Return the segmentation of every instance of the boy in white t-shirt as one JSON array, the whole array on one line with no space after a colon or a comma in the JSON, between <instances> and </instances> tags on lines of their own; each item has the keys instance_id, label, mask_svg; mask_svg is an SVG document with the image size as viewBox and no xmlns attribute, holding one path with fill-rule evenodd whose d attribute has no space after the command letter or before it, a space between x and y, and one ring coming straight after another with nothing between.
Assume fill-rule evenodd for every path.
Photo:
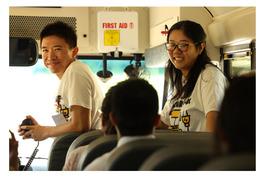
<instances>
[{"instance_id":1,"label":"boy in white t-shirt","mask_svg":"<svg viewBox=\"0 0 264 176\"><path fill-rule=\"evenodd\" d=\"M69 122L56 126L40 126L35 119L30 115L26 117L32 120L35 125L33 126L19 126L20 136L23 136L23 139L32 138L36 141L41 141L46 139L49 137L56 137L65 133L72 132L87 132L91 130L100 128L101 127L98 110L100 109L103 99L103 95L99 85L92 73L89 67L80 61L76 61L76 57L79 50L77 46L77 36L75 30L64 22L56 22L46 26L41 33L41 40L42 58L45 66L60 79L60 84L56 98L57 109L59 114L59 118L66 118ZM26 132L23 130L30 130Z\"/></svg>"}]
</instances>

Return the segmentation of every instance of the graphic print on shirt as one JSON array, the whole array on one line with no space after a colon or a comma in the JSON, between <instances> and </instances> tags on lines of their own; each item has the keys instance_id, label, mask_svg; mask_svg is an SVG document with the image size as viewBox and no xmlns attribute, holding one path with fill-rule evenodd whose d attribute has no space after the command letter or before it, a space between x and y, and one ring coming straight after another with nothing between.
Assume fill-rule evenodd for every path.
<instances>
[{"instance_id":1,"label":"graphic print on shirt","mask_svg":"<svg viewBox=\"0 0 264 176\"><path fill-rule=\"evenodd\" d=\"M183 124L184 122L185 127L187 127L187 131L189 131L190 121L190 115L188 115L188 111L186 109L186 112L184 116L181 116L182 120Z\"/></svg>"},{"instance_id":2,"label":"graphic print on shirt","mask_svg":"<svg viewBox=\"0 0 264 176\"><path fill-rule=\"evenodd\" d=\"M184 115L181 114L181 109L183 105L185 105L190 104L191 98L189 98L185 100L176 100L171 109L170 114L169 112L170 118L170 126L171 130L180 131L182 131L183 130L178 127L180 127L179 125L181 122L184 123L184 126L187 127L187 131L189 131L190 121L190 115L188 115L187 109Z\"/></svg>"},{"instance_id":3,"label":"graphic print on shirt","mask_svg":"<svg viewBox=\"0 0 264 176\"><path fill-rule=\"evenodd\" d=\"M62 114L63 114L63 115L65 118L67 122L69 119L69 108L68 108L64 105L63 104L63 97L62 99L61 95L58 95L56 98L56 103L55 108L56 106L56 112Z\"/></svg>"},{"instance_id":4,"label":"graphic print on shirt","mask_svg":"<svg viewBox=\"0 0 264 176\"><path fill-rule=\"evenodd\" d=\"M170 115L171 122L170 125L171 130L174 130L179 131L179 121L180 109L177 108L179 107L173 107L172 110L171 110L169 115Z\"/></svg>"}]
</instances>

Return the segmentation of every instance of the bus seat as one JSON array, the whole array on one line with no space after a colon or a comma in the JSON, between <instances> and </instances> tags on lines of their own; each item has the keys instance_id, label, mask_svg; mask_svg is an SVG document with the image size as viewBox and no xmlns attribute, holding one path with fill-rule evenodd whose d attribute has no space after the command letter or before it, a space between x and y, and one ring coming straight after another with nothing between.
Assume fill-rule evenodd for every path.
<instances>
[{"instance_id":1,"label":"bus seat","mask_svg":"<svg viewBox=\"0 0 264 176\"><path fill-rule=\"evenodd\" d=\"M99 130L90 131L83 134L82 134L73 141L68 150L66 157L67 158L73 150L81 146L87 145L99 137L103 136L103 134L102 130L101 130L97 129Z\"/></svg>"},{"instance_id":2,"label":"bus seat","mask_svg":"<svg viewBox=\"0 0 264 176\"><path fill-rule=\"evenodd\" d=\"M180 138L193 140L197 139L202 140L213 140L215 133L213 132L189 132L181 131L163 130L156 130L155 136L158 138L164 139L164 138L168 139L177 138L179 139Z\"/></svg>"},{"instance_id":3,"label":"bus seat","mask_svg":"<svg viewBox=\"0 0 264 176\"><path fill-rule=\"evenodd\" d=\"M147 140L143 140L133 141L123 145L116 149L110 156L107 162L106 166L106 170L138 170L140 166L146 158L156 150L162 147L166 147L164 146L166 145L158 142L154 139L145 139Z\"/></svg>"},{"instance_id":4,"label":"bus seat","mask_svg":"<svg viewBox=\"0 0 264 176\"><path fill-rule=\"evenodd\" d=\"M47 166L47 170L50 171L57 171L62 170L65 160L66 155L70 145L76 138L82 134L83 133L70 132L72 133L68 133L61 135L55 139L50 149Z\"/></svg>"},{"instance_id":5,"label":"bus seat","mask_svg":"<svg viewBox=\"0 0 264 176\"><path fill-rule=\"evenodd\" d=\"M205 146L210 149L214 147L214 137L215 133L207 132L178 132L170 133L172 132L167 133L162 132L160 133L156 133L155 135L157 140L159 140L162 142L178 145L180 143L188 145L200 145Z\"/></svg>"},{"instance_id":6,"label":"bus seat","mask_svg":"<svg viewBox=\"0 0 264 176\"><path fill-rule=\"evenodd\" d=\"M117 135L115 134L111 135L109 135L100 137L91 142L84 151L82 155L78 164L77 170L81 171L96 158L102 155L107 152L110 152L117 144Z\"/></svg>"},{"instance_id":7,"label":"bus seat","mask_svg":"<svg viewBox=\"0 0 264 176\"><path fill-rule=\"evenodd\" d=\"M175 131L168 129L155 129L155 133L175 133Z\"/></svg>"},{"instance_id":8,"label":"bus seat","mask_svg":"<svg viewBox=\"0 0 264 176\"><path fill-rule=\"evenodd\" d=\"M115 152L113 152L108 161L106 168L108 170L138 170L143 162L154 152L158 149L165 147L172 147L176 150L182 150L182 152L194 151L198 150L205 151L212 154L213 148L213 140L214 133L200 133L195 132L183 133L182 132L176 133L165 133L156 133L156 140L150 140L134 141L118 148Z\"/></svg>"},{"instance_id":9,"label":"bus seat","mask_svg":"<svg viewBox=\"0 0 264 176\"><path fill-rule=\"evenodd\" d=\"M196 147L188 145L183 145L173 146L172 144L172 146L159 149L147 158L141 166L139 170L144 171L151 171L155 170L164 171L186 171L197 170L201 165L209 160L211 156L211 154L206 148L200 147Z\"/></svg>"},{"instance_id":10,"label":"bus seat","mask_svg":"<svg viewBox=\"0 0 264 176\"><path fill-rule=\"evenodd\" d=\"M219 157L216 158L209 161L199 168L200 171L255 171L256 169L256 165L255 167L256 161L255 153L251 152L253 153L246 153L232 154Z\"/></svg>"}]
</instances>

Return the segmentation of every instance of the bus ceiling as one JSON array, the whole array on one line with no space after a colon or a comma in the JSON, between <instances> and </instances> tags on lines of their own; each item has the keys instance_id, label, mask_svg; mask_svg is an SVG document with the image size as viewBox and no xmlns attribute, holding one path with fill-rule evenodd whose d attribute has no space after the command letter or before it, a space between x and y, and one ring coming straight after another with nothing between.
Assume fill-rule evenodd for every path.
<instances>
[{"instance_id":1,"label":"bus ceiling","mask_svg":"<svg viewBox=\"0 0 264 176\"><path fill-rule=\"evenodd\" d=\"M183 20L190 20L195 21L201 24L207 34L207 49L212 60L219 60L219 49L227 46L236 44L236 42L250 42L256 39L256 7L212 7L156 7L151 7L58 7L10 7L9 12L9 27L10 47L10 66L34 65L37 61L31 56L25 60L26 64L21 64L21 58L18 63L14 63L12 58L16 55L14 52L19 50L11 48L15 46L13 38L23 38L30 39L32 45L29 49L35 57L36 53L38 59L41 54L40 49L33 51L35 43L39 49L40 41L39 34L46 24L60 20L66 22L76 29L78 38L77 44L79 48L78 57L84 59L96 58L101 59L103 54L107 53L107 59L112 59L129 60L133 59L135 53L142 53L146 63L149 63L148 59L145 55L151 56L155 55L155 49L162 49L167 37L167 31L175 22ZM112 57L110 52L122 52L121 57ZM160 67L163 63L154 64L150 63L150 67ZM167 56L165 52L163 55L165 61Z\"/></svg>"}]
</instances>

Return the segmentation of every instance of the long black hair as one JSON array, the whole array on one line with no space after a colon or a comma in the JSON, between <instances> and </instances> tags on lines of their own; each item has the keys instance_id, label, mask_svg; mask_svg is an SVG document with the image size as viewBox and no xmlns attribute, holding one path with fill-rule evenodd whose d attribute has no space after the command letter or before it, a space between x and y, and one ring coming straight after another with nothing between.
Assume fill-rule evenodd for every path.
<instances>
[{"instance_id":1,"label":"long black hair","mask_svg":"<svg viewBox=\"0 0 264 176\"><path fill-rule=\"evenodd\" d=\"M182 72L173 65L169 59L166 68L166 73L169 75L170 79L170 87L172 88L172 92L176 87L177 92L175 96L171 99L173 100L182 97L182 98L186 98L190 96L194 88L197 81L199 75L201 71L205 69L205 65L208 64L212 64L210 59L205 48L205 46L202 52L198 57L196 61L193 66L189 72L187 76L187 82L183 87L182 84ZM200 24L191 21L185 20L187 21L181 21L173 25L168 32L167 41L168 43L169 41L169 37L172 31L175 30L183 30L184 34L194 43L195 43L195 47L197 50L202 47L201 46L202 43L205 43L206 35L203 29Z\"/></svg>"}]
</instances>

